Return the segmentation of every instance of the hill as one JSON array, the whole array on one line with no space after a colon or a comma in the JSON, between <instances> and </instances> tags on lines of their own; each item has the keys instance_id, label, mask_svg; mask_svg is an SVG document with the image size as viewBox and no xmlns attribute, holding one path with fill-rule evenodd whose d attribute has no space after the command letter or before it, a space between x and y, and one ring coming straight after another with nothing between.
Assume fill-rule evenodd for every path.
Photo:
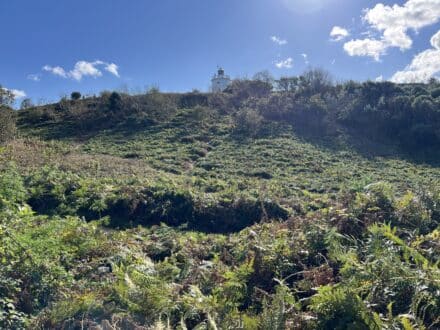
<instances>
[{"instance_id":1,"label":"hill","mask_svg":"<svg viewBox=\"0 0 440 330\"><path fill-rule=\"evenodd\" d=\"M439 271L440 172L439 162L440 120L438 84L397 86L389 83L375 83L332 85L318 70L302 77L278 80L276 92L268 81L237 81L223 94L166 94L155 91L133 96L114 92L79 100L64 100L55 104L21 110L17 114L19 138L5 143L0 151L0 259L3 265L0 269L0 326L7 328L85 328L208 329L326 329L435 328L440 326Z\"/></svg>"}]
</instances>

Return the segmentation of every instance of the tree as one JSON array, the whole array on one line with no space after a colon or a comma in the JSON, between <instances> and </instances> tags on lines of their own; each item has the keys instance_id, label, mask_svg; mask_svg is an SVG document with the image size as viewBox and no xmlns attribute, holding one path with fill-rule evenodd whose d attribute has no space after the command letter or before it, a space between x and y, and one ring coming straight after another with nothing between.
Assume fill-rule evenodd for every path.
<instances>
[{"instance_id":1,"label":"tree","mask_svg":"<svg viewBox=\"0 0 440 330\"><path fill-rule=\"evenodd\" d=\"M21 102L20 109L27 109L33 107L33 104L31 99L30 98L26 98Z\"/></svg>"},{"instance_id":2,"label":"tree","mask_svg":"<svg viewBox=\"0 0 440 330\"><path fill-rule=\"evenodd\" d=\"M14 97L13 93L9 90L4 88L0 85L0 105L10 106L14 101L15 98Z\"/></svg>"},{"instance_id":3,"label":"tree","mask_svg":"<svg viewBox=\"0 0 440 330\"><path fill-rule=\"evenodd\" d=\"M109 106L111 111L120 111L122 107L122 99L121 95L117 92L112 92L109 98Z\"/></svg>"},{"instance_id":4,"label":"tree","mask_svg":"<svg viewBox=\"0 0 440 330\"><path fill-rule=\"evenodd\" d=\"M276 89L282 92L291 92L295 91L298 86L298 81L299 81L298 77L281 77L280 79L276 81Z\"/></svg>"},{"instance_id":5,"label":"tree","mask_svg":"<svg viewBox=\"0 0 440 330\"><path fill-rule=\"evenodd\" d=\"M258 72L253 76L253 80L260 81L273 85L274 81L275 81L273 77L269 71L265 70L265 71Z\"/></svg>"},{"instance_id":6,"label":"tree","mask_svg":"<svg viewBox=\"0 0 440 330\"><path fill-rule=\"evenodd\" d=\"M74 100L79 100L81 97L81 93L79 92L72 92L71 95L71 99Z\"/></svg>"},{"instance_id":7,"label":"tree","mask_svg":"<svg viewBox=\"0 0 440 330\"><path fill-rule=\"evenodd\" d=\"M318 93L325 93L332 85L333 87L333 82L331 76L327 71L320 69L313 69L308 71L307 71L299 78L301 87L302 87L303 91L312 95Z\"/></svg>"}]
</instances>

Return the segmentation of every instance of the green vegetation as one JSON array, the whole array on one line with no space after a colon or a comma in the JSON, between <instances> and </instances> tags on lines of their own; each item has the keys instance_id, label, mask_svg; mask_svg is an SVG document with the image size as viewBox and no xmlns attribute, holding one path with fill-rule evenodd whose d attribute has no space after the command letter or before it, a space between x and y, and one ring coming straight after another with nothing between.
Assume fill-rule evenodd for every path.
<instances>
[{"instance_id":1,"label":"green vegetation","mask_svg":"<svg viewBox=\"0 0 440 330\"><path fill-rule=\"evenodd\" d=\"M10 140L15 136L16 130L16 117L13 111L10 107L14 99L13 93L3 88L0 84L0 143L6 142Z\"/></svg>"},{"instance_id":2,"label":"green vegetation","mask_svg":"<svg viewBox=\"0 0 440 330\"><path fill-rule=\"evenodd\" d=\"M257 75L253 81L235 81L224 94L163 94L154 89L141 96L106 91L99 97L63 99L59 103L40 107L27 106L17 112L18 138L1 140L0 158L0 328L73 329L89 328L118 329L349 329L435 329L440 327L440 175L439 160L440 118L438 84L397 86L389 83L347 83L335 86L324 72L314 70L301 77L284 78L274 83L267 75Z\"/></svg>"}]
</instances>

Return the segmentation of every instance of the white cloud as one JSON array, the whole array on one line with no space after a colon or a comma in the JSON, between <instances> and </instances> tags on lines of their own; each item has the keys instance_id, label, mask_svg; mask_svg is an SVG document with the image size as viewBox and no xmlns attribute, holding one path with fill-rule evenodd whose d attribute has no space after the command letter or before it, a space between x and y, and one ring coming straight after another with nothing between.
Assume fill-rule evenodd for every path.
<instances>
[{"instance_id":1,"label":"white cloud","mask_svg":"<svg viewBox=\"0 0 440 330\"><path fill-rule=\"evenodd\" d=\"M392 47L399 48L403 51L411 48L413 43L412 39L408 34L409 30L417 31L422 28L437 23L440 19L440 0L409 0L402 5L396 5L390 6L380 3L370 9L364 11L363 21L367 23L370 29L382 34L378 39L370 39L372 38L352 40L345 44L344 48L350 56L370 56L377 60L385 53L387 49ZM357 51L350 51L355 47Z\"/></svg>"},{"instance_id":2,"label":"white cloud","mask_svg":"<svg viewBox=\"0 0 440 330\"><path fill-rule=\"evenodd\" d=\"M368 56L373 57L377 62L380 58L380 56L385 54L387 47L385 43L379 40L371 39L367 39L360 40L352 40L344 44L344 50L351 56Z\"/></svg>"},{"instance_id":3,"label":"white cloud","mask_svg":"<svg viewBox=\"0 0 440 330\"><path fill-rule=\"evenodd\" d=\"M55 75L65 78L69 77L68 76L66 72L63 68L58 66L54 67L47 65L46 64L43 68L44 71L50 72Z\"/></svg>"},{"instance_id":4,"label":"white cloud","mask_svg":"<svg viewBox=\"0 0 440 330\"><path fill-rule=\"evenodd\" d=\"M396 72L390 80L397 83L406 83L427 82L430 78L434 77L438 77L440 73L440 29L431 39L431 44L433 48L423 51L415 56L410 64L403 70Z\"/></svg>"},{"instance_id":5,"label":"white cloud","mask_svg":"<svg viewBox=\"0 0 440 330\"><path fill-rule=\"evenodd\" d=\"M334 41L340 41L344 39L350 35L349 31L346 29L338 26L334 26L331 31L330 34L331 40Z\"/></svg>"},{"instance_id":6,"label":"white cloud","mask_svg":"<svg viewBox=\"0 0 440 330\"><path fill-rule=\"evenodd\" d=\"M288 40L282 39L279 37L275 36L271 36L271 38L270 39L275 43L281 46L284 45L285 45L289 42L286 41Z\"/></svg>"},{"instance_id":7,"label":"white cloud","mask_svg":"<svg viewBox=\"0 0 440 330\"><path fill-rule=\"evenodd\" d=\"M75 64L75 65L74 69L69 72L69 76L78 81L79 81L85 76L90 76L95 78L98 77L102 76L102 72L96 68L96 65L98 65L102 63L100 61L92 62L94 63L84 61L80 61Z\"/></svg>"},{"instance_id":8,"label":"white cloud","mask_svg":"<svg viewBox=\"0 0 440 330\"><path fill-rule=\"evenodd\" d=\"M11 89L6 88L2 88L3 90L8 91L12 93L15 99L19 99L23 98L27 96L25 92L23 90Z\"/></svg>"},{"instance_id":9,"label":"white cloud","mask_svg":"<svg viewBox=\"0 0 440 330\"><path fill-rule=\"evenodd\" d=\"M41 78L40 74L29 74L27 77L27 79L37 82L41 80Z\"/></svg>"},{"instance_id":10,"label":"white cloud","mask_svg":"<svg viewBox=\"0 0 440 330\"><path fill-rule=\"evenodd\" d=\"M303 53L301 54L300 54L303 58L306 65L307 65L309 64L308 55L309 54Z\"/></svg>"},{"instance_id":11,"label":"white cloud","mask_svg":"<svg viewBox=\"0 0 440 330\"><path fill-rule=\"evenodd\" d=\"M285 59L275 63L275 66L280 69L285 68L285 69L289 69L293 67L293 59L289 57L290 58Z\"/></svg>"},{"instance_id":12,"label":"white cloud","mask_svg":"<svg viewBox=\"0 0 440 330\"><path fill-rule=\"evenodd\" d=\"M77 62L72 70L67 71L63 68L58 66L54 67L47 65L43 67L43 70L51 73L57 76L64 78L70 78L79 81L81 81L83 77L93 77L95 78L103 76L102 71L98 67L103 65L105 70L119 78L118 66L113 63L108 63L98 60L93 62L81 61Z\"/></svg>"},{"instance_id":13,"label":"white cloud","mask_svg":"<svg viewBox=\"0 0 440 330\"><path fill-rule=\"evenodd\" d=\"M117 77L119 77L118 66L116 64L112 63L106 65L105 70L114 75Z\"/></svg>"},{"instance_id":14,"label":"white cloud","mask_svg":"<svg viewBox=\"0 0 440 330\"><path fill-rule=\"evenodd\" d=\"M384 80L384 79L383 75L379 75L381 76L376 77L375 81L378 82L383 82Z\"/></svg>"},{"instance_id":15,"label":"white cloud","mask_svg":"<svg viewBox=\"0 0 440 330\"><path fill-rule=\"evenodd\" d=\"M432 46L437 49L440 50L440 30L434 35L433 36L430 41Z\"/></svg>"},{"instance_id":16,"label":"white cloud","mask_svg":"<svg viewBox=\"0 0 440 330\"><path fill-rule=\"evenodd\" d=\"M11 91L17 100L18 99L23 98L27 96L26 93L22 90L12 89Z\"/></svg>"}]
</instances>

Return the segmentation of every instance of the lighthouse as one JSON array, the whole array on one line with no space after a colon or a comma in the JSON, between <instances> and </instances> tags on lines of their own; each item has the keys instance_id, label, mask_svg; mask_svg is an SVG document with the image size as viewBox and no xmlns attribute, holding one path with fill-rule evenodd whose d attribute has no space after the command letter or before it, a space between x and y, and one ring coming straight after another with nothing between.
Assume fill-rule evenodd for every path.
<instances>
[{"instance_id":1,"label":"lighthouse","mask_svg":"<svg viewBox=\"0 0 440 330\"><path fill-rule=\"evenodd\" d=\"M225 71L221 68L219 68L217 72L213 77L211 81L212 82L211 91L215 93L219 92L223 92L228 86L231 82L230 76L226 75L225 76Z\"/></svg>"}]
</instances>

